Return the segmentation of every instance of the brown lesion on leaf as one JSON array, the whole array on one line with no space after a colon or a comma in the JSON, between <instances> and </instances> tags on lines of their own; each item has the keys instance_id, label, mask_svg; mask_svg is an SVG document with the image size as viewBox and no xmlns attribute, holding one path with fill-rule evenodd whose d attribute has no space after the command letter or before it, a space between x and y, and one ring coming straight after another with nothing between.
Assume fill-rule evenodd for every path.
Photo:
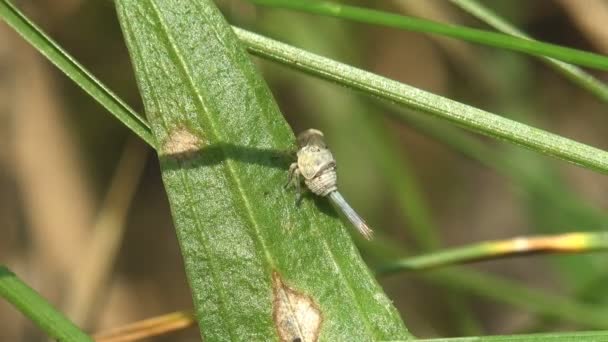
<instances>
[{"instance_id":1,"label":"brown lesion on leaf","mask_svg":"<svg viewBox=\"0 0 608 342\"><path fill-rule=\"evenodd\" d=\"M161 147L161 154L164 156L176 159L190 159L202 148L204 144L202 139L188 128L184 126L179 126L170 132Z\"/></svg>"},{"instance_id":2,"label":"brown lesion on leaf","mask_svg":"<svg viewBox=\"0 0 608 342\"><path fill-rule=\"evenodd\" d=\"M319 334L323 320L320 309L311 297L284 284L278 272L273 272L272 276L273 286L273 319L281 342L311 342L318 341Z\"/></svg>"}]
</instances>

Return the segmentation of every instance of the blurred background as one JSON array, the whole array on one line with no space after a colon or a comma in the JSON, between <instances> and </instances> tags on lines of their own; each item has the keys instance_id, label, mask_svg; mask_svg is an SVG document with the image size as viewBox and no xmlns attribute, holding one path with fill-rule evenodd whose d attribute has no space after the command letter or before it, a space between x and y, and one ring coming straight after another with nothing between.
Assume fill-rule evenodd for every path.
<instances>
[{"instance_id":1,"label":"blurred background","mask_svg":"<svg viewBox=\"0 0 608 342\"><path fill-rule=\"evenodd\" d=\"M87 331L99 331L192 306L155 153L4 24L0 25L0 260ZM605 230L608 183L602 175L467 132L447 124L254 57L294 132L313 127L323 130L339 164L340 185L346 197L380 235L376 243L361 246L362 253L371 263L386 251L386 241L403 256L486 240L533 234ZM603 149L608 149L606 105L535 58L452 40L280 10L255 7L245 1L217 1L230 22L305 49L394 79ZM379 279L397 306L409 329L418 337L502 334L601 328L537 315L519 306L505 304L504 293L492 293L485 283L465 284L402 273ZM46 1L14 1L56 41L137 111L144 112L112 1L53 0ZM526 1L522 0L480 1L537 39L608 55L608 2L599 0ZM597 255L529 257L488 262L467 267L527 287L582 302L608 306L606 257ZM488 28L446 0L396 0L392 1L352 1L348 3L449 23ZM0 341L41 341L45 337L26 319L6 302L0 302ZM153 341L198 341L198 332L193 328ZM607 82L607 74L593 73Z\"/></svg>"}]
</instances>

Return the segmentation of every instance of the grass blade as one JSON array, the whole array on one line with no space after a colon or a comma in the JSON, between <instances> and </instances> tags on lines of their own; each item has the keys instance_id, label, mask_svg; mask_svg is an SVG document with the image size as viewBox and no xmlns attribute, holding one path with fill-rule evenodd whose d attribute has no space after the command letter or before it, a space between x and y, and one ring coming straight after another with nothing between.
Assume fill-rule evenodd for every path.
<instances>
[{"instance_id":1,"label":"grass blade","mask_svg":"<svg viewBox=\"0 0 608 342\"><path fill-rule=\"evenodd\" d=\"M570 342L574 341L581 342L593 342L608 341L608 331L593 331L589 332L577 332L555 333L540 334L518 335L492 336L446 338L430 339L420 339L419 342Z\"/></svg>"},{"instance_id":2,"label":"grass blade","mask_svg":"<svg viewBox=\"0 0 608 342\"><path fill-rule=\"evenodd\" d=\"M519 282L502 277L480 272L460 266L456 266L446 269L414 273L410 276L418 278L430 283L459 292L484 298L515 307L523 311L543 318L558 319L567 322L578 323L581 327L600 329L606 329L608 325L605 318L608 314L608 310L601 305L591 305L569 297L549 293L545 290L532 288ZM382 239L384 250L367 250L375 254L367 256L377 265L389 263L403 253L403 248L392 240Z\"/></svg>"},{"instance_id":3,"label":"grass blade","mask_svg":"<svg viewBox=\"0 0 608 342\"><path fill-rule=\"evenodd\" d=\"M307 199L300 209L294 206L295 195L283 189L290 160L286 151L292 148L295 139L264 84L232 31L211 1L146 0L117 0L116 4L133 62L149 120L159 145L162 172L185 262L200 327L205 340L273 340L277 338L306 340L318 335L321 340L406 339L410 337L394 308L362 261L347 233L349 228L343 225L324 199ZM294 301L305 307L305 320L290 308Z\"/></svg>"},{"instance_id":4,"label":"grass blade","mask_svg":"<svg viewBox=\"0 0 608 342\"><path fill-rule=\"evenodd\" d=\"M322 15L335 17L365 23L397 28L417 32L436 34L514 51L523 52L532 55L549 57L564 61L569 63L596 68L602 70L608 70L608 57L602 55L547 43L514 37L498 33L454 25L439 23L423 19L416 18L364 8L350 6L328 1L259 0L249 0L255 4L276 7L284 8Z\"/></svg>"},{"instance_id":5,"label":"grass blade","mask_svg":"<svg viewBox=\"0 0 608 342\"><path fill-rule=\"evenodd\" d=\"M87 334L83 332L64 316L59 312L33 289L23 282L12 272L4 266L0 266L0 297L4 298L18 309L33 322L44 331L52 338L60 341L75 342L93 341Z\"/></svg>"},{"instance_id":6,"label":"grass blade","mask_svg":"<svg viewBox=\"0 0 608 342\"><path fill-rule=\"evenodd\" d=\"M24 15L12 4L7 0L0 0L0 17L4 20L27 41L86 92L124 124L147 143L151 146L155 146L154 140L147 124L139 115L98 80Z\"/></svg>"},{"instance_id":7,"label":"grass blade","mask_svg":"<svg viewBox=\"0 0 608 342\"><path fill-rule=\"evenodd\" d=\"M573 82L602 100L608 103L608 86L591 75L578 67L558 60L547 57L540 57L549 65ZM477 1L473 0L450 0L454 4L497 30L507 34L525 39L532 39L531 37L506 21L486 7Z\"/></svg>"},{"instance_id":8,"label":"grass blade","mask_svg":"<svg viewBox=\"0 0 608 342\"><path fill-rule=\"evenodd\" d=\"M465 246L446 249L439 251L389 262L379 267L378 273L382 274L403 271L417 271L427 269L471 262L534 254L553 253L587 253L608 250L608 233L566 233L568 234L527 237L520 237L506 240L488 241Z\"/></svg>"},{"instance_id":9,"label":"grass blade","mask_svg":"<svg viewBox=\"0 0 608 342\"><path fill-rule=\"evenodd\" d=\"M500 147L492 147L466 132L439 122L435 119L390 105L392 111L398 111L400 119L405 120L409 126L437 141L442 143L453 150L477 161L509 179L521 189L526 208L530 208L533 227L545 227L538 232L544 234L567 233L574 227L583 227L587 230L605 231L605 222L608 217L598 205L585 200L558 179L553 161L547 159L543 160L529 152L520 149ZM579 287L601 269L601 256L581 255L576 258L560 258L556 259L564 274L561 280L563 286L574 289ZM386 110L387 105L380 105Z\"/></svg>"},{"instance_id":10,"label":"grass blade","mask_svg":"<svg viewBox=\"0 0 608 342\"><path fill-rule=\"evenodd\" d=\"M535 151L562 159L581 166L604 173L608 173L608 152L496 115L383 77L279 42L235 27L235 31L253 54L272 60L325 79L331 80L360 91L430 114L457 124L472 131L520 145Z\"/></svg>"}]
</instances>

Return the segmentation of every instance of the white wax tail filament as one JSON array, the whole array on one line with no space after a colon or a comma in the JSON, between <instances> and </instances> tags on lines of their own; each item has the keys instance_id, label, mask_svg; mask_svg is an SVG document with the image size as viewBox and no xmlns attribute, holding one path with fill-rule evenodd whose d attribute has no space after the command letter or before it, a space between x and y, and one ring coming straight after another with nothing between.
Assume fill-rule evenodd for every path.
<instances>
[{"instance_id":1,"label":"white wax tail filament","mask_svg":"<svg viewBox=\"0 0 608 342\"><path fill-rule=\"evenodd\" d=\"M333 191L328 195L333 204L339 208L344 214L347 218L355 227L366 239L371 240L373 236L373 232L365 222L346 201L342 195L337 191Z\"/></svg>"}]
</instances>

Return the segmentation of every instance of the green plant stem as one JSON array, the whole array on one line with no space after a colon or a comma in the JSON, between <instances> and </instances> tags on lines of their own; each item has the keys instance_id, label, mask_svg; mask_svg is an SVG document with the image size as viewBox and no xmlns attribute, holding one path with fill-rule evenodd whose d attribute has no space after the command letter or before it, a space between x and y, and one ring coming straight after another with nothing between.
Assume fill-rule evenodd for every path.
<instances>
[{"instance_id":1,"label":"green plant stem","mask_svg":"<svg viewBox=\"0 0 608 342\"><path fill-rule=\"evenodd\" d=\"M598 54L536 41L514 37L498 33L454 25L446 24L365 8L350 6L328 1L265 0L249 0L253 3L260 5L296 10L320 15L329 16L360 22L425 33L437 34L449 37L525 53L538 56L544 56L558 59L570 63L596 68L602 70L608 70L608 57Z\"/></svg>"},{"instance_id":2,"label":"green plant stem","mask_svg":"<svg viewBox=\"0 0 608 342\"><path fill-rule=\"evenodd\" d=\"M549 57L539 56L545 62L574 83L593 94L603 101L608 102L608 86L591 75L578 67ZM499 31L520 38L533 40L529 35L515 27L483 5L475 0L450 0L453 4Z\"/></svg>"},{"instance_id":3,"label":"green plant stem","mask_svg":"<svg viewBox=\"0 0 608 342\"><path fill-rule=\"evenodd\" d=\"M90 73L22 13L9 0L0 0L0 17L8 23L12 28L86 92L149 145L155 147L155 141L151 133L150 128L142 117L138 114Z\"/></svg>"},{"instance_id":4,"label":"green plant stem","mask_svg":"<svg viewBox=\"0 0 608 342\"><path fill-rule=\"evenodd\" d=\"M542 342L540 341L547 342L547 341L554 342L593 342L608 341L608 331L591 331L589 332L565 332L537 334L519 335L489 336L467 337L422 339L416 340L420 342Z\"/></svg>"},{"instance_id":5,"label":"green plant stem","mask_svg":"<svg viewBox=\"0 0 608 342\"><path fill-rule=\"evenodd\" d=\"M12 272L4 266L0 266L0 297L5 299L19 310L52 338L61 341L72 342L93 341L88 335L83 332L58 311L34 290L22 281Z\"/></svg>"},{"instance_id":6,"label":"green plant stem","mask_svg":"<svg viewBox=\"0 0 608 342\"><path fill-rule=\"evenodd\" d=\"M341 84L387 100L393 101L408 107L428 113L457 124L475 132L514 143L545 154L550 155L599 172L608 173L608 153L602 150L520 123L419 89L383 77L288 45L235 27L235 31L252 54L278 62L321 78L335 81Z\"/></svg>"},{"instance_id":7,"label":"green plant stem","mask_svg":"<svg viewBox=\"0 0 608 342\"><path fill-rule=\"evenodd\" d=\"M440 251L412 257L406 258L380 266L378 272L381 274L392 273L400 271L416 271L470 262L517 256L539 253L587 253L602 250L608 250L608 233L573 233L550 236L524 237L504 240L484 242Z\"/></svg>"},{"instance_id":8,"label":"green plant stem","mask_svg":"<svg viewBox=\"0 0 608 342\"><path fill-rule=\"evenodd\" d=\"M315 55L240 29L236 29L237 34L254 54L283 63L304 71L405 105L431 113L443 118L460 124L470 129L481 133L510 141L604 173L608 172L608 158L605 152L549 133L544 132L438 96ZM78 64L6 0L0 0L0 15L25 38L78 84L96 99L122 122L150 145L154 147L154 140L145 121Z\"/></svg>"},{"instance_id":9,"label":"green plant stem","mask_svg":"<svg viewBox=\"0 0 608 342\"><path fill-rule=\"evenodd\" d=\"M403 121L409 126L432 139L436 140L452 150L474 160L519 184L538 195L545 201L550 203L561 211L580 219L591 220L593 226L597 226L608 219L608 215L604 214L600 208L582 202L573 194L565 189L558 189L551 180L537 177L527 169L527 165L512 162L506 158L501 158L499 153L492 147L480 140L461 130L439 123L433 118L428 117L421 113L412 112L399 107L378 102L379 106L383 110L394 114L396 118Z\"/></svg>"},{"instance_id":10,"label":"green plant stem","mask_svg":"<svg viewBox=\"0 0 608 342\"><path fill-rule=\"evenodd\" d=\"M483 273L460 266L456 266L448 269L432 270L428 272L415 272L408 276L419 278L438 286L466 294L484 298L515 307L521 310L544 318L557 319L578 324L583 327L599 329L607 329L608 323L604 317L608 317L608 310L601 306L588 304L566 297L549 293L545 290L535 289L516 281L487 273ZM367 258L375 265L383 265L403 255L405 250L402 245L397 243L392 239L386 239L379 233L375 242L382 245L384 249L370 249ZM373 269L378 270L377 266Z\"/></svg>"}]
</instances>

